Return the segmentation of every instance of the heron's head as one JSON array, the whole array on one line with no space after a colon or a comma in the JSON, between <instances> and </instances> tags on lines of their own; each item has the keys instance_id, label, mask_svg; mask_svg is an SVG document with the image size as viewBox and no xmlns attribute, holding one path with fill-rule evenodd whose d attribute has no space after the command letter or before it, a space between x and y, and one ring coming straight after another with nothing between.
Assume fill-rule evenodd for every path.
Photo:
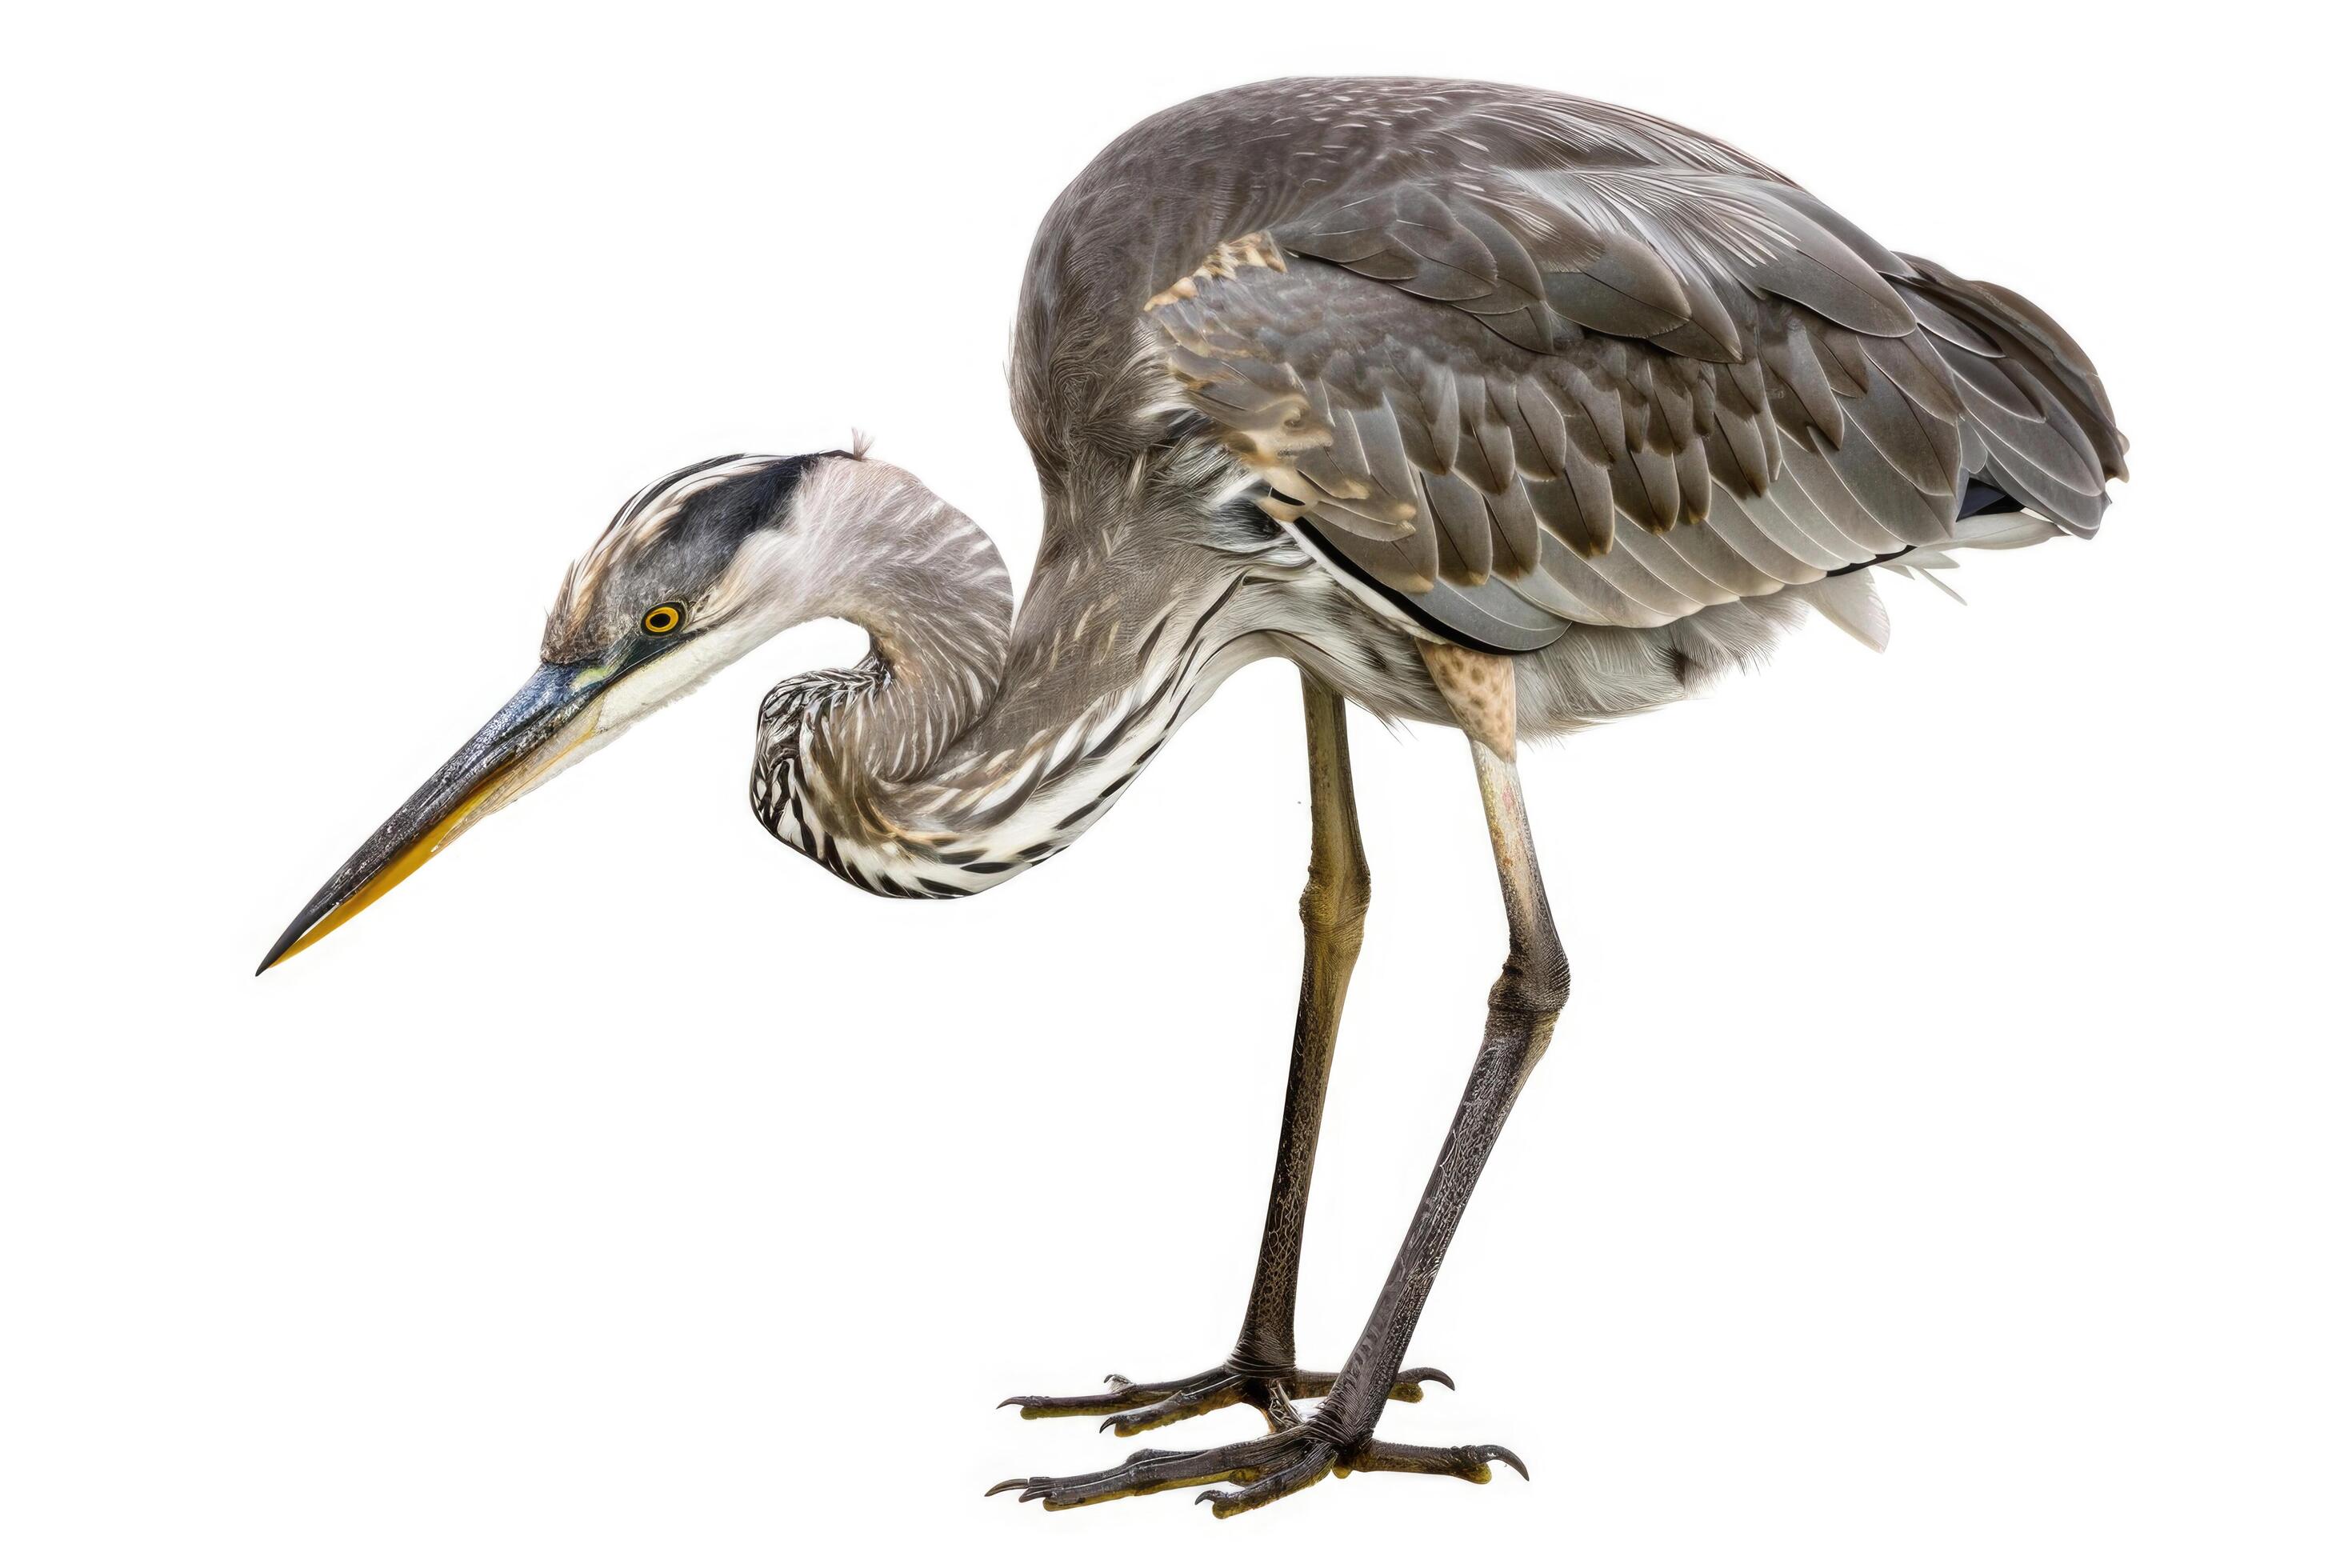
<instances>
[{"instance_id":1,"label":"heron's head","mask_svg":"<svg viewBox=\"0 0 2352 1568\"><path fill-rule=\"evenodd\" d=\"M296 917L262 962L262 971L315 942L383 895L457 836L790 625L829 612L807 558L824 550L804 510L813 491L839 496L847 486L808 482L837 463L882 469L845 452L790 458L733 456L695 465L650 484L625 504L590 551L570 568L548 623L539 668L517 693L341 867Z\"/></svg>"}]
</instances>

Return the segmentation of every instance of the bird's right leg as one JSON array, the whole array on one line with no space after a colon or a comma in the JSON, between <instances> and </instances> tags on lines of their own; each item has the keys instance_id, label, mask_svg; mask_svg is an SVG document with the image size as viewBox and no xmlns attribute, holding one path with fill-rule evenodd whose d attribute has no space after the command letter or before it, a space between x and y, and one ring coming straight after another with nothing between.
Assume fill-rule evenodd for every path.
<instances>
[{"instance_id":1,"label":"bird's right leg","mask_svg":"<svg viewBox=\"0 0 2352 1568\"><path fill-rule=\"evenodd\" d=\"M1309 770L1312 834L1308 878L1300 903L1306 954L1276 1160L1261 1247L1239 1340L1223 1364L1190 1377L1139 1384L1113 1374L1101 1393L1073 1396L1019 1396L1004 1403L1020 1406L1024 1417L1098 1415L1122 1437L1239 1403L1255 1406L1276 1431L1297 1423L1291 1399L1320 1397L1330 1389L1335 1373L1302 1371L1296 1365L1294 1315L1307 1208L1321 1119L1343 1005L1360 946L1370 883L1358 823L1347 737L1344 699L1302 669ZM1417 1402L1424 1381L1452 1382L1433 1368L1410 1368L1396 1374L1388 1397Z\"/></svg>"}]
</instances>

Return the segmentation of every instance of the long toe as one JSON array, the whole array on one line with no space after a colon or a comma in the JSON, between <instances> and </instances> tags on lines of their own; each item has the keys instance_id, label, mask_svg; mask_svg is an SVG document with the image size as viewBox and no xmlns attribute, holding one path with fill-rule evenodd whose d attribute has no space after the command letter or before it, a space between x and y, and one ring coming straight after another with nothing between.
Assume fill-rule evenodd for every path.
<instances>
[{"instance_id":1,"label":"long toe","mask_svg":"<svg viewBox=\"0 0 2352 1568\"><path fill-rule=\"evenodd\" d=\"M1070 1396L1020 1395L1002 1400L998 1408L1018 1406L1024 1419L1066 1416L1102 1416L1148 1405L1181 1387L1181 1383L1137 1384L1115 1373L1105 1377L1105 1388L1099 1393Z\"/></svg>"},{"instance_id":2,"label":"long toe","mask_svg":"<svg viewBox=\"0 0 2352 1568\"><path fill-rule=\"evenodd\" d=\"M1491 1479L1493 1463L1507 1464L1525 1477L1527 1468L1512 1451L1493 1444L1440 1447L1392 1443L1370 1438L1347 1443L1309 1424L1247 1441L1190 1452L1140 1449L1114 1468L1064 1478L1035 1477L1003 1482L989 1494L1017 1489L1023 1501L1036 1500L1055 1510L1185 1487L1234 1483L1235 1490L1210 1490L1200 1497L1220 1519L1259 1508L1307 1488L1329 1474L1346 1475L1357 1470L1448 1476L1482 1484Z\"/></svg>"},{"instance_id":3,"label":"long toe","mask_svg":"<svg viewBox=\"0 0 2352 1568\"><path fill-rule=\"evenodd\" d=\"M1529 1472L1522 1460L1509 1449L1497 1445L1474 1445L1443 1447L1411 1445L1371 1439L1359 1446L1339 1467L1343 1472L1353 1470L1451 1476L1482 1485L1492 1479L1491 1462L1500 1461L1528 1479Z\"/></svg>"},{"instance_id":4,"label":"long toe","mask_svg":"<svg viewBox=\"0 0 2352 1568\"><path fill-rule=\"evenodd\" d=\"M1240 1403L1250 1394L1244 1379L1237 1374L1228 1374L1198 1382L1148 1404L1107 1416L1102 1425L1120 1437L1127 1437Z\"/></svg>"},{"instance_id":5,"label":"long toe","mask_svg":"<svg viewBox=\"0 0 2352 1568\"><path fill-rule=\"evenodd\" d=\"M1114 1373L1108 1376L1100 1392L1069 1396L1018 1395L1002 1401L999 1408L1018 1407L1024 1419L1082 1416L1107 1417L1102 1426L1122 1436L1133 1436L1242 1402L1257 1407L1276 1428L1288 1424L1287 1400L1324 1398L1337 1379L1328 1372L1242 1370L1223 1364L1192 1376L1140 1384ZM1416 1367L1398 1373L1387 1394L1391 1400L1411 1403L1422 1401L1425 1382L1454 1387L1451 1376L1434 1367Z\"/></svg>"},{"instance_id":6,"label":"long toe","mask_svg":"<svg viewBox=\"0 0 2352 1568\"><path fill-rule=\"evenodd\" d=\"M1259 1479L1234 1492L1210 1490L1194 1500L1210 1504L1215 1518L1223 1519L1266 1505L1315 1484L1334 1470L1335 1447L1318 1441L1288 1463L1265 1471Z\"/></svg>"},{"instance_id":7,"label":"long toe","mask_svg":"<svg viewBox=\"0 0 2352 1568\"><path fill-rule=\"evenodd\" d=\"M1399 1372L1392 1382L1387 1396L1390 1400L1415 1404L1423 1399L1423 1383L1436 1383L1452 1390L1455 1385L1449 1374L1435 1367L1417 1367ZM1328 1394L1337 1378L1334 1373L1299 1371L1287 1375L1286 1383L1292 1398L1320 1399Z\"/></svg>"},{"instance_id":8,"label":"long toe","mask_svg":"<svg viewBox=\"0 0 2352 1568\"><path fill-rule=\"evenodd\" d=\"M1038 1500L1053 1511L1178 1488L1227 1481L1249 1481L1289 1458L1290 1433L1192 1452L1144 1449L1132 1454L1124 1464L1107 1470L1064 1478L1032 1478L1024 1483L1007 1482L991 1489L990 1495L1021 1486L1020 1501Z\"/></svg>"},{"instance_id":9,"label":"long toe","mask_svg":"<svg viewBox=\"0 0 2352 1568\"><path fill-rule=\"evenodd\" d=\"M1072 1396L1023 1395L1005 1400L1000 1407L1017 1406L1025 1419L1086 1415L1104 1418L1103 1427L1123 1436L1132 1436L1209 1412L1244 1403L1259 1410L1276 1431L1298 1424L1289 1401L1295 1398L1319 1398L1330 1389L1335 1374L1234 1366L1227 1363L1185 1378L1138 1384L1114 1374L1100 1393ZM1424 1368L1400 1373L1390 1396L1410 1402L1421 1398L1421 1380L1451 1383L1443 1373Z\"/></svg>"}]
</instances>

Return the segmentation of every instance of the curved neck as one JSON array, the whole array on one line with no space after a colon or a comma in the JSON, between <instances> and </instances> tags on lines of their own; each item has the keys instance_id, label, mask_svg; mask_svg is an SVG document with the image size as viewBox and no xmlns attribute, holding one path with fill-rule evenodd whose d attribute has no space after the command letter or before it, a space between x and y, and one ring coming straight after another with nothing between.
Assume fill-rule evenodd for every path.
<instances>
[{"instance_id":1,"label":"curved neck","mask_svg":"<svg viewBox=\"0 0 2352 1568\"><path fill-rule=\"evenodd\" d=\"M1172 731L1232 670L1261 651L1240 615L1255 564L1286 546L1259 522L1193 519L1187 530L1099 529L1100 552L1056 551L1053 529L1016 624L1012 621L998 553L970 521L938 503L929 550L866 582L857 602L832 611L866 627L875 649L855 668L815 672L777 686L762 706L751 793L754 811L773 835L868 891L908 897L954 897L980 890L1053 857L1101 816ZM1158 540L1150 552L1121 555L1118 540Z\"/></svg>"}]
</instances>

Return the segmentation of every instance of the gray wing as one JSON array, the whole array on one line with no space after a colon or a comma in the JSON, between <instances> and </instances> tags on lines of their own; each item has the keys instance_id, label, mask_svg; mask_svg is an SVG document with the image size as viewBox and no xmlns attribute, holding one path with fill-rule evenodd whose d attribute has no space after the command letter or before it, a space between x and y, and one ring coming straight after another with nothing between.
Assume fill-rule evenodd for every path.
<instances>
[{"instance_id":1,"label":"gray wing","mask_svg":"<svg viewBox=\"0 0 2352 1568\"><path fill-rule=\"evenodd\" d=\"M1916 547L1948 542L1967 509L2016 503L2077 534L2095 531L2125 450L2095 372L2071 340L2023 300L1885 250L1806 193L1766 173L1650 164L1500 169L1349 190L1215 249L1194 273L1151 300L1144 315L1188 401L1272 487L1264 506L1437 631L1510 651L1543 647L1573 623L1654 626L1735 598L1768 594Z\"/></svg>"}]
</instances>

